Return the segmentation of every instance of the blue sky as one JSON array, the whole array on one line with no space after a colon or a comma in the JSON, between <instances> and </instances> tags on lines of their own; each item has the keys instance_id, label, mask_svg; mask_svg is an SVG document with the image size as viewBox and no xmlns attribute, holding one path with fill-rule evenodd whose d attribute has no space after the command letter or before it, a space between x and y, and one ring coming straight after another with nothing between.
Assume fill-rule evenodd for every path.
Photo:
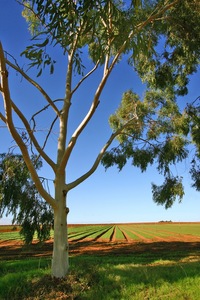
<instances>
[{"instance_id":1,"label":"blue sky","mask_svg":"<svg viewBox=\"0 0 200 300\"><path fill-rule=\"evenodd\" d=\"M122 171L118 172L116 166L105 171L102 166L88 179L68 194L68 206L70 210L68 217L68 223L96 223L119 222L156 222L161 220L184 221L200 221L199 213L200 209L200 195L191 186L191 181L188 171L191 162L187 159L183 164L176 166L174 173L184 177L185 189L185 195L181 204L176 202L173 207L167 210L163 206L158 206L152 201L151 182L161 183L163 179L156 171L156 166L150 167L145 174L128 163ZM115 69L101 97L101 103L98 108L96 116L80 139L71 158L67 172L67 178L72 181L88 170L103 145L109 137L110 133L108 122L108 116L117 109L123 92L130 89L142 95L144 87L132 69L124 59ZM21 16L21 6L14 0L0 0L1 5L0 16L0 39L5 50L17 58L20 65L25 66L25 60L19 55L29 43L30 38L25 20ZM11 93L12 97L29 117L36 111L42 108L45 104L34 89L26 84L21 76L10 71L9 76ZM69 132L73 132L75 128L87 110L100 77L100 71L83 87L73 101ZM66 69L66 61L56 49L56 56L57 64L54 76L49 77L47 73L38 79L40 83L54 99L63 98ZM189 96L180 99L181 106L199 97L199 72L190 79ZM14 143L0 120L0 153L6 152ZM50 121L51 113L47 111L39 121L39 138L42 139ZM47 147L51 154L52 158L55 158L57 141L57 133L56 128ZM42 176L53 179L53 174L45 165L41 171ZM0 224L11 223L11 217L0 219ZM2 102L0 97L0 110L2 110ZM34 103L34 112L31 108L31 103ZM33 70L29 73L34 75Z\"/></svg>"}]
</instances>

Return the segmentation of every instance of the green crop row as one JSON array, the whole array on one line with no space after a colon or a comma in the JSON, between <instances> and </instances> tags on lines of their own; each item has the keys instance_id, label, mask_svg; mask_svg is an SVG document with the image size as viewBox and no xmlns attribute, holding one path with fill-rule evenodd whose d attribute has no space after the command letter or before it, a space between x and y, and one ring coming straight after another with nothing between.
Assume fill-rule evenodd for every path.
<instances>
[{"instance_id":1,"label":"green crop row","mask_svg":"<svg viewBox=\"0 0 200 300\"><path fill-rule=\"evenodd\" d=\"M0 232L0 240L20 240L22 239L19 232L18 231L14 231L12 232Z\"/></svg>"},{"instance_id":2,"label":"green crop row","mask_svg":"<svg viewBox=\"0 0 200 300\"><path fill-rule=\"evenodd\" d=\"M73 234L69 234L69 239L72 240L81 240L87 238L95 239L102 234L108 230L109 226L90 226L92 227L86 228L88 229L77 233L74 230Z\"/></svg>"},{"instance_id":3,"label":"green crop row","mask_svg":"<svg viewBox=\"0 0 200 300\"><path fill-rule=\"evenodd\" d=\"M124 240L125 238L125 237L122 231L121 232L121 227L117 226L116 227L115 238L118 240Z\"/></svg>"},{"instance_id":4,"label":"green crop row","mask_svg":"<svg viewBox=\"0 0 200 300\"><path fill-rule=\"evenodd\" d=\"M129 224L121 225L119 225L126 229L124 230L132 231L146 237L150 238L154 236L165 237L176 236L177 234L181 234L185 235L187 234L200 237L200 223L198 224L194 223L184 224L178 223L166 224L158 223L156 224Z\"/></svg>"},{"instance_id":5,"label":"green crop row","mask_svg":"<svg viewBox=\"0 0 200 300\"><path fill-rule=\"evenodd\" d=\"M153 224L119 224L115 225L111 224L85 225L77 225L68 227L68 236L70 240L74 241L89 238L94 240L98 238L110 240L113 234L116 240L126 240L123 231L127 236L127 237L134 240L138 240L142 239L142 237L150 239L157 237L165 238L180 235L190 235L200 237L200 223L192 223L186 224L172 223L168 224L162 223L157 223ZM0 226L0 240L20 240L21 238L19 231L12 231L13 226ZM51 232L51 237L53 237L53 229ZM9 229L10 227L10 231L5 231Z\"/></svg>"},{"instance_id":6,"label":"green crop row","mask_svg":"<svg viewBox=\"0 0 200 300\"><path fill-rule=\"evenodd\" d=\"M120 226L120 229L121 227L124 232L125 232L129 239L136 240L140 240L141 238L137 236L137 235L130 231L128 227Z\"/></svg>"},{"instance_id":7,"label":"green crop row","mask_svg":"<svg viewBox=\"0 0 200 300\"><path fill-rule=\"evenodd\" d=\"M107 239L105 240L109 239L110 240L113 234L114 230L114 228L116 227L112 226L103 234L102 234L100 238L103 239Z\"/></svg>"},{"instance_id":8,"label":"green crop row","mask_svg":"<svg viewBox=\"0 0 200 300\"><path fill-rule=\"evenodd\" d=\"M106 232L110 230L111 227L113 227L112 225L110 228L110 226L106 226L104 227L90 235L89 238L94 239L94 240L98 238L101 238L105 233L106 235Z\"/></svg>"}]
</instances>

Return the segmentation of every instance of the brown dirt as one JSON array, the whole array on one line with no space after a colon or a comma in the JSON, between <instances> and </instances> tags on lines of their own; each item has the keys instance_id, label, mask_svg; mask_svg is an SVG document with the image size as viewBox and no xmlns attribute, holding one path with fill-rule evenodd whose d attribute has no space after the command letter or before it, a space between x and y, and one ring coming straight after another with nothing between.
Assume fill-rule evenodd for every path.
<instances>
[{"instance_id":1,"label":"brown dirt","mask_svg":"<svg viewBox=\"0 0 200 300\"><path fill-rule=\"evenodd\" d=\"M199 251L200 256L200 238L198 237L187 235L182 235L169 238L171 237L161 239L161 237L156 237L153 239L145 239L138 241L132 240L122 241L114 239L111 242L103 240L92 241L89 239L84 239L84 241L72 242L69 243L70 255L92 255L90 254L99 255L107 255L112 254L121 255L126 254L143 253L149 251L152 253L161 251L192 251L190 250ZM31 245L27 246L23 245L22 241L11 240L7 241L0 240L0 259L19 259L27 257L49 257L52 255L53 245L53 240L50 240L42 244L35 242Z\"/></svg>"}]
</instances>

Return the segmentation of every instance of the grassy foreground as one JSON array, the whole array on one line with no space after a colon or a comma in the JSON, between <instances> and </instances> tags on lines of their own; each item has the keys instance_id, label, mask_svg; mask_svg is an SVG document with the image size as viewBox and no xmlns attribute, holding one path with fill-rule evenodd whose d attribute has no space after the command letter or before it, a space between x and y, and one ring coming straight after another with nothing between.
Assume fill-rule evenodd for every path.
<instances>
[{"instance_id":1,"label":"grassy foreground","mask_svg":"<svg viewBox=\"0 0 200 300\"><path fill-rule=\"evenodd\" d=\"M35 258L19 260L0 261L0 299L71 299L82 300L86 299L97 300L139 300L144 299L157 300L161 299L180 300L198 300L200 293L200 261L194 257L185 257L179 260L170 257L170 253L163 254L163 258L159 257L159 259L147 253L141 254L115 256L117 255L96 256L94 255L87 256L83 255L70 257L71 267L69 276L64 280L51 279L50 274L50 268L51 260L46 258Z\"/></svg>"}]
</instances>

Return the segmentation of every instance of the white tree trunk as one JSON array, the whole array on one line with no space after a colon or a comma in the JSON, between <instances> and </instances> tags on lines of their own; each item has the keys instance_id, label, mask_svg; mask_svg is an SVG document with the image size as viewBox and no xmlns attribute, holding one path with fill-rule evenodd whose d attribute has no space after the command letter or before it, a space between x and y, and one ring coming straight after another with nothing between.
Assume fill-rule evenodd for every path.
<instances>
[{"instance_id":1,"label":"white tree trunk","mask_svg":"<svg viewBox=\"0 0 200 300\"><path fill-rule=\"evenodd\" d=\"M66 195L64 195L64 193L62 189L59 190L61 191L55 194L59 194L60 198L58 201L58 206L54 211L54 242L53 247L52 268L52 276L58 278L60 278L65 277L68 272L69 267L69 263L68 252L69 252L68 245L67 223L67 216L68 210L66 207Z\"/></svg>"}]
</instances>

